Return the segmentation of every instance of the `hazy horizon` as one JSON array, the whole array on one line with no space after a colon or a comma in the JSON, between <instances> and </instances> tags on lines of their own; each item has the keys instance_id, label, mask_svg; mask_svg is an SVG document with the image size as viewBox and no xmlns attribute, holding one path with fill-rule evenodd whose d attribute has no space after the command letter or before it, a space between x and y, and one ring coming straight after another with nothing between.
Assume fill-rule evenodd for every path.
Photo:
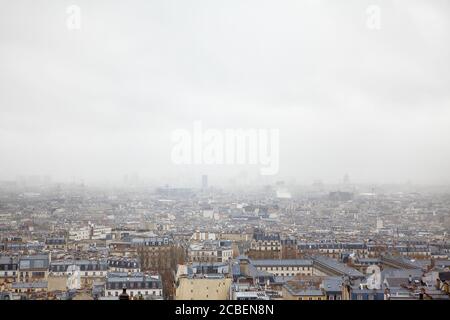
<instances>
[{"instance_id":1,"label":"hazy horizon","mask_svg":"<svg viewBox=\"0 0 450 320\"><path fill-rule=\"evenodd\" d=\"M88 183L123 180L125 175L137 173L140 178L163 184L180 185L200 182L201 174L207 174L211 181L245 180L272 183L281 180L298 184L310 184L317 180L338 184L347 173L353 183L408 183L430 185L450 185L450 6L448 0L346 1L342 3L331 0L303 1L230 0L225 2L201 1L60 1L0 1L0 180L16 180L19 176L50 175L54 181L82 180ZM272 176L258 176L258 167L235 165L174 165L171 160L171 133L177 129L192 130L194 121L202 121L204 127L222 131L226 129L278 129L280 134L279 174ZM81 8L81 30L67 29L67 8L74 4ZM367 28L367 9L371 4L380 7L380 30Z\"/></svg>"}]
</instances>

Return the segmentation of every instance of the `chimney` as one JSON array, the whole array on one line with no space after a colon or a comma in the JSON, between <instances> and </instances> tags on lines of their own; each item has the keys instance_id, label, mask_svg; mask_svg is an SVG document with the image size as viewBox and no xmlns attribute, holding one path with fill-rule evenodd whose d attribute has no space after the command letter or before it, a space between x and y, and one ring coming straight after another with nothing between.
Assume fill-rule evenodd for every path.
<instances>
[{"instance_id":1,"label":"chimney","mask_svg":"<svg viewBox=\"0 0 450 320\"><path fill-rule=\"evenodd\" d=\"M342 300L351 300L351 294L352 290L351 286L351 282L348 276L344 276L346 277L343 277L342 288Z\"/></svg>"},{"instance_id":2,"label":"chimney","mask_svg":"<svg viewBox=\"0 0 450 320\"><path fill-rule=\"evenodd\" d=\"M249 262L248 259L245 258L240 260L240 274L242 275L246 275L244 276L248 275L248 266Z\"/></svg>"}]
</instances>

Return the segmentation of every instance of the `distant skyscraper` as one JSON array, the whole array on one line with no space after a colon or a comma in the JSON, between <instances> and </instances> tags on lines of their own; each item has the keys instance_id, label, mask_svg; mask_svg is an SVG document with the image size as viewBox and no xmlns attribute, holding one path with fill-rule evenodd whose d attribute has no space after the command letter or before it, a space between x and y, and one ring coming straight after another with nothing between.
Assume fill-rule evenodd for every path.
<instances>
[{"instance_id":1,"label":"distant skyscraper","mask_svg":"<svg viewBox=\"0 0 450 320\"><path fill-rule=\"evenodd\" d=\"M206 175L202 175L202 189L207 189L208 187L208 176Z\"/></svg>"},{"instance_id":2,"label":"distant skyscraper","mask_svg":"<svg viewBox=\"0 0 450 320\"><path fill-rule=\"evenodd\" d=\"M377 230L379 230L383 229L383 221L382 219L378 217L376 222L376 226Z\"/></svg>"}]
</instances>

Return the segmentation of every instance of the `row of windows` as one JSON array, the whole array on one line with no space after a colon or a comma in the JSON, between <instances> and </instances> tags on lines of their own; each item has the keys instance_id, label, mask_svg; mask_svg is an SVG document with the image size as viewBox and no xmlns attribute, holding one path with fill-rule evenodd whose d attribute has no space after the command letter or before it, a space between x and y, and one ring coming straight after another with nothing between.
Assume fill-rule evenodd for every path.
<instances>
[{"instance_id":1,"label":"row of windows","mask_svg":"<svg viewBox=\"0 0 450 320\"><path fill-rule=\"evenodd\" d=\"M220 250L216 251L202 250L192 250L188 253L191 255L199 256L210 255L227 255L231 256L233 252L231 251L233 250Z\"/></svg>"},{"instance_id":2,"label":"row of windows","mask_svg":"<svg viewBox=\"0 0 450 320\"><path fill-rule=\"evenodd\" d=\"M104 274L103 272L99 272L98 275L101 276L105 275ZM97 274L95 271L93 273L92 271L92 276L96 276ZM90 274L87 272L85 272L84 275L87 276ZM106 271L105 273L106 276Z\"/></svg>"},{"instance_id":3,"label":"row of windows","mask_svg":"<svg viewBox=\"0 0 450 320\"><path fill-rule=\"evenodd\" d=\"M141 294L145 295L149 295L149 291L137 291L137 295L141 295ZM158 293L154 290L150 293L153 295L161 295L161 291L158 291ZM119 291L115 291L114 294L115 297L119 296ZM134 295L134 291L130 291L129 294L132 298ZM111 291L108 291L108 296L112 296L113 295Z\"/></svg>"},{"instance_id":4,"label":"row of windows","mask_svg":"<svg viewBox=\"0 0 450 320\"><path fill-rule=\"evenodd\" d=\"M81 271L105 270L107 270L107 265L95 265L89 264L91 265L81 265L79 266ZM68 267L68 265L52 265L50 269L55 272L63 272L67 271Z\"/></svg>"},{"instance_id":5,"label":"row of windows","mask_svg":"<svg viewBox=\"0 0 450 320\"><path fill-rule=\"evenodd\" d=\"M33 289L27 288L29 289L17 289L13 290L16 292L14 293L20 293L25 292L29 293L34 292L44 291L45 290L41 288L37 289Z\"/></svg>"},{"instance_id":6,"label":"row of windows","mask_svg":"<svg viewBox=\"0 0 450 320\"><path fill-rule=\"evenodd\" d=\"M32 276L35 277L45 277L45 274L47 273L43 272L20 272L20 277L29 277L31 273Z\"/></svg>"},{"instance_id":7,"label":"row of windows","mask_svg":"<svg viewBox=\"0 0 450 320\"><path fill-rule=\"evenodd\" d=\"M122 268L112 267L110 268L112 271L121 272L129 272L127 271L134 272L139 272L139 268Z\"/></svg>"},{"instance_id":8,"label":"row of windows","mask_svg":"<svg viewBox=\"0 0 450 320\"><path fill-rule=\"evenodd\" d=\"M17 270L17 264L6 264L4 265L0 265L0 270Z\"/></svg>"},{"instance_id":9,"label":"row of windows","mask_svg":"<svg viewBox=\"0 0 450 320\"><path fill-rule=\"evenodd\" d=\"M290 273L292 274L286 273L274 273L275 276L294 276L297 274L295 273ZM306 276L310 276L313 274L309 273L305 273Z\"/></svg>"},{"instance_id":10,"label":"row of windows","mask_svg":"<svg viewBox=\"0 0 450 320\"><path fill-rule=\"evenodd\" d=\"M293 271L297 270L298 271L302 270L303 271L309 271L312 269L309 267L258 267L259 270L274 271L289 271L289 270Z\"/></svg>"},{"instance_id":11,"label":"row of windows","mask_svg":"<svg viewBox=\"0 0 450 320\"><path fill-rule=\"evenodd\" d=\"M260 240L256 242L259 245L264 245L268 246L266 245L276 246L281 244L278 242L262 241Z\"/></svg>"},{"instance_id":12,"label":"row of windows","mask_svg":"<svg viewBox=\"0 0 450 320\"><path fill-rule=\"evenodd\" d=\"M191 250L190 255L198 256L213 255L213 256L217 254L216 253L215 251L210 252L208 251L192 251Z\"/></svg>"},{"instance_id":13,"label":"row of windows","mask_svg":"<svg viewBox=\"0 0 450 320\"><path fill-rule=\"evenodd\" d=\"M359 300L363 300L363 295L361 294L357 294L356 299ZM365 297L369 300L374 300L375 297L373 295L369 295Z\"/></svg>"},{"instance_id":14,"label":"row of windows","mask_svg":"<svg viewBox=\"0 0 450 320\"><path fill-rule=\"evenodd\" d=\"M139 282L132 282L128 283L124 282L116 282L108 283L107 285L109 290L110 289L121 289L124 287L131 289L136 288L158 288L158 283L154 281L152 282L143 282L145 283Z\"/></svg>"},{"instance_id":15,"label":"row of windows","mask_svg":"<svg viewBox=\"0 0 450 320\"><path fill-rule=\"evenodd\" d=\"M281 250L280 247L269 247L259 246L257 247L253 247L253 249L256 249L262 251L277 251Z\"/></svg>"},{"instance_id":16,"label":"row of windows","mask_svg":"<svg viewBox=\"0 0 450 320\"><path fill-rule=\"evenodd\" d=\"M107 272L101 272L103 271L98 272L94 272L96 271L90 273L88 272L80 273L81 276L87 276L85 277L92 276L106 276Z\"/></svg>"},{"instance_id":17,"label":"row of windows","mask_svg":"<svg viewBox=\"0 0 450 320\"><path fill-rule=\"evenodd\" d=\"M222 257L210 256L194 256L190 257L192 261L214 261L219 261L223 258Z\"/></svg>"}]
</instances>

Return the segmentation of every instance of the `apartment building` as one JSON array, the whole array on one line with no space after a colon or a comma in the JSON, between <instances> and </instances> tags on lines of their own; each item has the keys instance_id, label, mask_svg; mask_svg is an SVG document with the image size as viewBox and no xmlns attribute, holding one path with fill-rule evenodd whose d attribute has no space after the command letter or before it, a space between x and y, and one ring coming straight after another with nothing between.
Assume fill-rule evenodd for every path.
<instances>
[{"instance_id":1,"label":"apartment building","mask_svg":"<svg viewBox=\"0 0 450 320\"><path fill-rule=\"evenodd\" d=\"M223 241L203 241L205 242L191 244L188 249L188 257L189 261L194 262L225 262L232 258L233 258L233 250L231 246L231 241Z\"/></svg>"},{"instance_id":2,"label":"apartment building","mask_svg":"<svg viewBox=\"0 0 450 320\"><path fill-rule=\"evenodd\" d=\"M278 233L265 233L258 231L254 233L253 238L250 244L250 248L248 252L248 257L255 259L282 259L282 249L281 238Z\"/></svg>"},{"instance_id":3,"label":"apartment building","mask_svg":"<svg viewBox=\"0 0 450 320\"><path fill-rule=\"evenodd\" d=\"M90 233L91 235L90 228L86 226L87 227L76 228L69 230L69 234L68 237L70 241L79 241L86 240L90 239Z\"/></svg>"},{"instance_id":4,"label":"apartment building","mask_svg":"<svg viewBox=\"0 0 450 320\"><path fill-rule=\"evenodd\" d=\"M112 272L107 275L105 286L105 297L118 297L125 288L130 298L143 297L158 299L162 299L163 295L163 287L160 275L140 273L128 273Z\"/></svg>"},{"instance_id":5,"label":"apartment building","mask_svg":"<svg viewBox=\"0 0 450 320\"><path fill-rule=\"evenodd\" d=\"M79 271L81 283L84 287L93 285L91 284L97 281L103 280L107 275L108 270L108 266L107 261L99 259L94 260L69 260L55 261L51 262L49 269L52 276L59 277L67 277L69 274L69 266L75 266L74 270L75 269Z\"/></svg>"},{"instance_id":6,"label":"apartment building","mask_svg":"<svg viewBox=\"0 0 450 320\"><path fill-rule=\"evenodd\" d=\"M18 261L17 257L11 256L0 256L0 285L4 283L14 282L16 280L18 272Z\"/></svg>"},{"instance_id":7,"label":"apartment building","mask_svg":"<svg viewBox=\"0 0 450 320\"><path fill-rule=\"evenodd\" d=\"M91 228L91 239L94 240L106 240L109 236L110 238L112 233L112 229L111 227L103 226L98 226L92 225Z\"/></svg>"},{"instance_id":8,"label":"apartment building","mask_svg":"<svg viewBox=\"0 0 450 320\"><path fill-rule=\"evenodd\" d=\"M177 280L178 284L176 291L176 300L229 300L230 287L232 283L232 279L222 274L214 274L212 275L199 275L182 277Z\"/></svg>"},{"instance_id":9,"label":"apartment building","mask_svg":"<svg viewBox=\"0 0 450 320\"><path fill-rule=\"evenodd\" d=\"M289 259L284 260L270 259L265 259L263 260L251 260L251 264L261 271L265 271L270 273L276 276L285 276L308 275L313 275L313 261L305 259Z\"/></svg>"},{"instance_id":10,"label":"apartment building","mask_svg":"<svg viewBox=\"0 0 450 320\"><path fill-rule=\"evenodd\" d=\"M50 258L48 254L38 254L25 256L20 257L19 262L18 275L17 282L27 282L46 281L48 275L48 271L50 262Z\"/></svg>"},{"instance_id":11,"label":"apartment building","mask_svg":"<svg viewBox=\"0 0 450 320\"><path fill-rule=\"evenodd\" d=\"M66 250L67 248L67 242L65 238L63 237L50 237L45 239L45 249L48 250Z\"/></svg>"},{"instance_id":12,"label":"apartment building","mask_svg":"<svg viewBox=\"0 0 450 320\"><path fill-rule=\"evenodd\" d=\"M107 263L109 268L109 271L114 272L118 272L137 273L141 272L140 266L140 262L136 259L129 258L123 257L111 257L107 259Z\"/></svg>"}]
</instances>

